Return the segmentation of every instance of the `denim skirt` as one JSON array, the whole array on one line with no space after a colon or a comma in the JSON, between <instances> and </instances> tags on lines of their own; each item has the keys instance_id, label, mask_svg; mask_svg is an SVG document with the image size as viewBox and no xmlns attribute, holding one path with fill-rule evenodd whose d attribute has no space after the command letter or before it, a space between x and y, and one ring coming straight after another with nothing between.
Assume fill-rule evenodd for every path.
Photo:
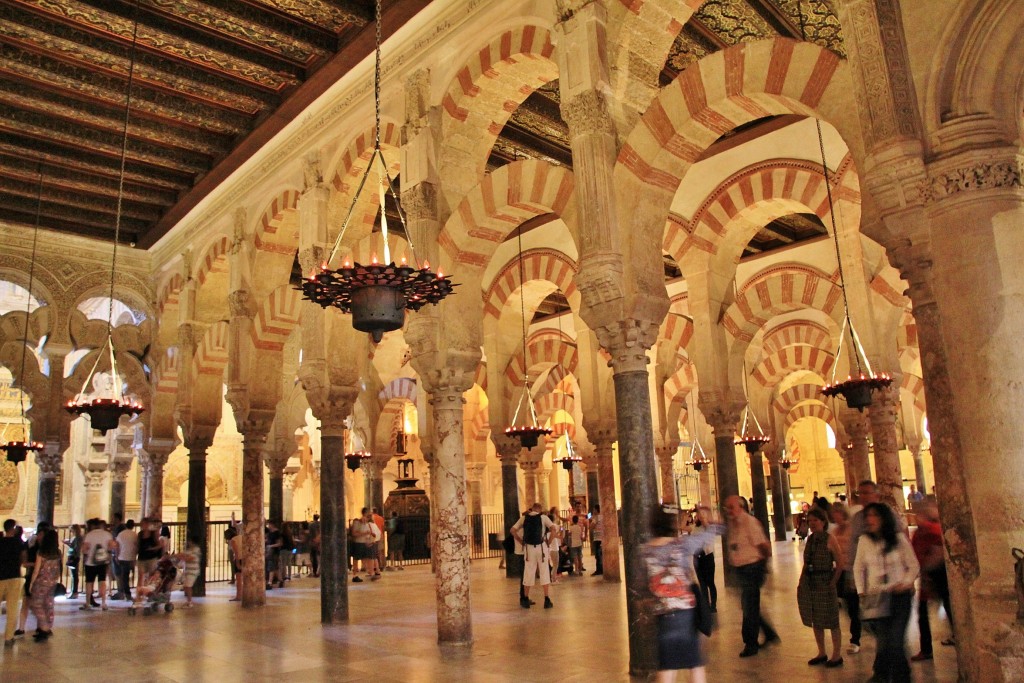
<instances>
[{"instance_id":1,"label":"denim skirt","mask_svg":"<svg viewBox=\"0 0 1024 683\"><path fill-rule=\"evenodd\" d=\"M659 670L667 670L690 669L704 665L699 635L695 623L696 609L685 609L658 615L658 632Z\"/></svg>"}]
</instances>

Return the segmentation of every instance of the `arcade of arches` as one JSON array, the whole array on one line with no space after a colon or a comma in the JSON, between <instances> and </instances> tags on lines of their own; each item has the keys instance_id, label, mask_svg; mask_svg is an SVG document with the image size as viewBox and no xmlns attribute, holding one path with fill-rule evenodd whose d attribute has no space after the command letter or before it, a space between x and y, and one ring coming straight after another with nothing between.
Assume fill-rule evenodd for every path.
<instances>
[{"instance_id":1,"label":"arcade of arches","mask_svg":"<svg viewBox=\"0 0 1024 683\"><path fill-rule=\"evenodd\" d=\"M26 327L32 226L0 216L0 416L12 435L21 434L20 396L27 396L33 436L47 448L24 464L0 466L0 515L66 524L116 511L182 521L242 512L247 545L262 549L262 519L324 517L325 533L394 489L399 437L432 501L439 641L471 643L468 513L516 513L533 501L566 509L571 493L622 511L620 529L609 520L605 578L641 590L637 559L649 508L659 500L714 504L733 492L754 498L756 512L784 539L788 515L816 490L833 498L859 479L876 478L886 499L902 510L910 483L937 497L945 533L961 678L973 681L1020 681L1024 628L1017 618L1012 547L1024 545L1024 437L1024 368L1017 350L1024 326L1024 156L1021 147L1024 16L1011 0L817 0L805 4L828 16L808 41L771 32L692 40L695 11L707 27L719 4L795 9L797 3L654 0L434 0L384 44L382 141L418 252L461 284L447 301L408 315L406 325L375 344L344 316L300 301L294 273L313 271L330 248L373 145L369 62L356 66L152 246L120 251L113 336L129 392L149 409L103 438L59 409L82 385L105 338L110 242L40 230ZM873 366L896 377L863 414L821 395L822 384L851 372L849 335L843 336L843 284L861 341ZM552 436L530 451L504 436L525 376ZM364 259L381 248L375 200L361 201L340 256ZM322 615L326 624L348 619L344 557L325 557ZM747 405L773 440L753 459L732 444ZM631 664L636 672L649 665L645 620L629 591ZM264 604L262 566L246 566L245 608ZM571 482L556 463L569 439L584 458ZM374 453L359 471L342 477L341 454L354 447ZM538 116L537 93L558 113L540 128L523 124ZM712 457L710 466L694 473L689 461L694 442ZM525 353L520 339L521 303L529 320ZM495 152L526 137L511 155ZM391 252L408 250L400 234Z\"/></svg>"}]
</instances>

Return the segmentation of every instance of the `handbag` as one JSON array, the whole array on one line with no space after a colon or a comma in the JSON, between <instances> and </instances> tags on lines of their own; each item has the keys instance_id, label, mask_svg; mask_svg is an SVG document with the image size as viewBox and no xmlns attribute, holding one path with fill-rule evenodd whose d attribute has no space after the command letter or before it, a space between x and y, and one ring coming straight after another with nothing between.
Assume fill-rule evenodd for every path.
<instances>
[{"instance_id":1,"label":"handbag","mask_svg":"<svg viewBox=\"0 0 1024 683\"><path fill-rule=\"evenodd\" d=\"M714 617L709 603L705 594L697 584L691 584L690 588L695 597L695 608L694 623L697 630L706 636L711 636L714 628Z\"/></svg>"},{"instance_id":2,"label":"handbag","mask_svg":"<svg viewBox=\"0 0 1024 683\"><path fill-rule=\"evenodd\" d=\"M860 603L861 619L865 621L869 621L887 618L891 613L891 593L887 592L880 591L865 594L861 599Z\"/></svg>"},{"instance_id":3,"label":"handbag","mask_svg":"<svg viewBox=\"0 0 1024 683\"><path fill-rule=\"evenodd\" d=\"M58 582L53 586L53 594L55 597L66 596L67 592L66 586L62 583Z\"/></svg>"}]
</instances>

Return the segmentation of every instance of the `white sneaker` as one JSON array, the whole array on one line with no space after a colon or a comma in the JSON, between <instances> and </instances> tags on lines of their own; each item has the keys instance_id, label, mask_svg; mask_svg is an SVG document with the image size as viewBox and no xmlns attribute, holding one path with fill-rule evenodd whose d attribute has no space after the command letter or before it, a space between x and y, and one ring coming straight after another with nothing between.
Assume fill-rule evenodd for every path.
<instances>
[{"instance_id":1,"label":"white sneaker","mask_svg":"<svg viewBox=\"0 0 1024 683\"><path fill-rule=\"evenodd\" d=\"M849 654L856 654L860 652L860 646L858 645L852 644L847 648L846 652Z\"/></svg>"}]
</instances>

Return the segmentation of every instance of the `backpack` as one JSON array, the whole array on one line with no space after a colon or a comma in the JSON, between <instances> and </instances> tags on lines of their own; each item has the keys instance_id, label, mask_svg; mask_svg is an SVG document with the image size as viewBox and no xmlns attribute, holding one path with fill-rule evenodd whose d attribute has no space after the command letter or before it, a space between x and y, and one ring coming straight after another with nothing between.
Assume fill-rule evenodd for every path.
<instances>
[{"instance_id":1,"label":"backpack","mask_svg":"<svg viewBox=\"0 0 1024 683\"><path fill-rule=\"evenodd\" d=\"M523 528L523 544L531 546L541 545L543 542L543 526L540 514L530 514L525 517Z\"/></svg>"}]
</instances>

